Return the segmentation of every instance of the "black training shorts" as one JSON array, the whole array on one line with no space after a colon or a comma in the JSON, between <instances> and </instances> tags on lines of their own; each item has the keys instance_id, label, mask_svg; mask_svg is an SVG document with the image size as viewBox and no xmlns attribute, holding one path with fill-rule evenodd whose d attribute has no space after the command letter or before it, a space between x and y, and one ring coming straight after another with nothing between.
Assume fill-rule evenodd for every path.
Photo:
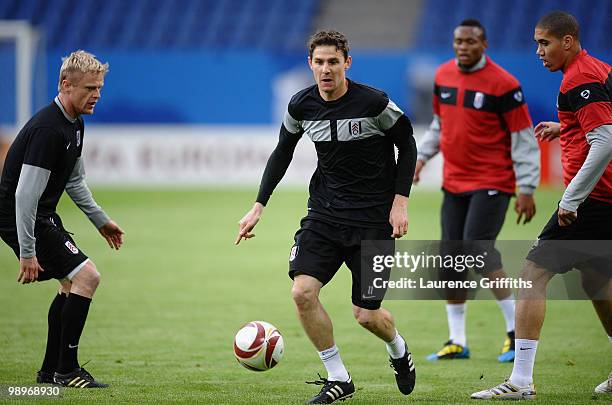
<instances>
[{"instance_id":1,"label":"black training shorts","mask_svg":"<svg viewBox=\"0 0 612 405\"><path fill-rule=\"evenodd\" d=\"M296 274L304 274L314 277L324 285L328 283L334 276L344 262L350 270L352 275L352 303L361 308L374 310L380 308L382 301L362 299L361 270L361 242L365 240L391 240L392 228L384 229L355 227L342 224L334 224L312 219L302 219L300 228L295 235L295 242L291 250L289 260L289 276L293 279Z\"/></svg>"},{"instance_id":2,"label":"black training shorts","mask_svg":"<svg viewBox=\"0 0 612 405\"><path fill-rule=\"evenodd\" d=\"M481 241L475 244L467 243L465 249L467 254L473 249L485 248L487 252L485 263L482 273L487 273L502 268L501 254L494 247L494 243L503 225L511 195L497 190L478 190L467 193L453 193L443 190L444 196L441 212L442 241ZM442 243L443 247L452 245L447 243ZM449 252L449 254L458 254L458 252Z\"/></svg>"},{"instance_id":3,"label":"black training shorts","mask_svg":"<svg viewBox=\"0 0 612 405\"><path fill-rule=\"evenodd\" d=\"M38 281L42 281L52 279L63 279L71 272L80 265L89 259L77 246L70 233L64 229L61 219L56 213L51 216L37 217L35 224L36 252L37 260L44 271L38 273ZM0 236L4 242L10 246L18 259L20 256L20 251L17 234L16 226L13 220L6 220L0 219Z\"/></svg>"},{"instance_id":4,"label":"black training shorts","mask_svg":"<svg viewBox=\"0 0 612 405\"><path fill-rule=\"evenodd\" d=\"M575 268L579 270L593 270L610 277L612 276L612 204L588 198L577 209L577 220L571 225L563 227L558 224L558 215L556 209L528 254L527 259L552 272L562 274Z\"/></svg>"}]
</instances>

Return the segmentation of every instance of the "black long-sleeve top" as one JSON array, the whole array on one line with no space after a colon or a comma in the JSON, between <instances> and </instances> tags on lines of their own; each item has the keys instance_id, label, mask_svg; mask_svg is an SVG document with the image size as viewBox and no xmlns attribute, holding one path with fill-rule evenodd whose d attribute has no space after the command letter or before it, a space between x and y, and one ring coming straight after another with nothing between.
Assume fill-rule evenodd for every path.
<instances>
[{"instance_id":1,"label":"black long-sleeve top","mask_svg":"<svg viewBox=\"0 0 612 405\"><path fill-rule=\"evenodd\" d=\"M269 159L264 172L257 200L265 206L273 191L284 175L292 159L295 148L302 135L306 134L314 143L318 157L317 167L311 179L307 218L362 227L387 228L390 210L395 194L409 196L416 162L416 146L410 121L398 107L382 91L348 80L348 92L335 101L323 101L316 85L307 88L294 95L290 102L280 131L279 142ZM398 151L397 160L394 145Z\"/></svg>"}]
</instances>

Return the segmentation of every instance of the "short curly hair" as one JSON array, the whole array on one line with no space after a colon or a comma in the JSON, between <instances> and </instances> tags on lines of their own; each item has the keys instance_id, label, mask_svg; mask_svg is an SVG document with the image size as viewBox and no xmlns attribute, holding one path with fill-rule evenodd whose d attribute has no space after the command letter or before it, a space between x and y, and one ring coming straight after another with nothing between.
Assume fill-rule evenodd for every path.
<instances>
[{"instance_id":1,"label":"short curly hair","mask_svg":"<svg viewBox=\"0 0 612 405\"><path fill-rule=\"evenodd\" d=\"M308 42L309 56L311 59L315 48L319 46L335 46L338 51L342 52L346 60L348 58L349 46L348 41L345 35L337 31L333 30L323 30L318 32L311 36Z\"/></svg>"},{"instance_id":2,"label":"short curly hair","mask_svg":"<svg viewBox=\"0 0 612 405\"><path fill-rule=\"evenodd\" d=\"M459 26L463 26L477 28L481 30L481 36L480 36L482 40L487 40L486 31L483 25L481 24L479 20L475 19L464 19L459 25Z\"/></svg>"},{"instance_id":3,"label":"short curly hair","mask_svg":"<svg viewBox=\"0 0 612 405\"><path fill-rule=\"evenodd\" d=\"M553 11L542 17L535 26L544 29L557 38L562 38L566 35L569 35L573 37L577 40L579 40L579 24L575 17L567 12L559 11Z\"/></svg>"}]
</instances>

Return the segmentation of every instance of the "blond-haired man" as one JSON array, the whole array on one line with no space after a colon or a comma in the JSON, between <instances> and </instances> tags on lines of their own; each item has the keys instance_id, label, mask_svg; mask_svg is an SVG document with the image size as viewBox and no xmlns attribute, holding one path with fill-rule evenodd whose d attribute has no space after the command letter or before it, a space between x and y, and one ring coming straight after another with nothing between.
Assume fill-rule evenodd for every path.
<instances>
[{"instance_id":1,"label":"blond-haired man","mask_svg":"<svg viewBox=\"0 0 612 405\"><path fill-rule=\"evenodd\" d=\"M95 202L86 183L82 155L84 132L84 122L82 116L92 114L99 97L109 65L100 63L93 55L83 51L77 51L64 58L60 71L57 96L52 103L35 114L23 127L8 151L0 184L0 237L13 249L20 262L18 282L25 284L54 278L60 282L59 292L51 303L48 315L48 333L45 357L37 378L37 383L51 383L80 388L102 388L108 386L97 381L78 364L77 350L92 298L101 278L94 264L77 246L70 233L65 230L55 209L64 190L97 228L111 248L119 249L123 242L123 231Z\"/></svg>"}]
</instances>

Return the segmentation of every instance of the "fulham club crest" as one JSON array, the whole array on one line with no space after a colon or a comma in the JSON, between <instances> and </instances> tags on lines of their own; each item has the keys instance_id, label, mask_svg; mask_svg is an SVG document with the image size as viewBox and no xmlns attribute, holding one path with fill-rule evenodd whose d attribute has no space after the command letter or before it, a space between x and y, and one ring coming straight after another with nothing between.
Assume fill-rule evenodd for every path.
<instances>
[{"instance_id":1,"label":"fulham club crest","mask_svg":"<svg viewBox=\"0 0 612 405\"><path fill-rule=\"evenodd\" d=\"M76 146L79 147L81 143L81 132L82 131L78 130L76 132Z\"/></svg>"},{"instance_id":2,"label":"fulham club crest","mask_svg":"<svg viewBox=\"0 0 612 405\"><path fill-rule=\"evenodd\" d=\"M79 253L78 247L77 249L70 241L66 241L65 244L65 245L70 252L75 255Z\"/></svg>"},{"instance_id":3,"label":"fulham club crest","mask_svg":"<svg viewBox=\"0 0 612 405\"><path fill-rule=\"evenodd\" d=\"M359 121L349 121L349 131L351 136L357 136L361 134L361 122Z\"/></svg>"},{"instance_id":4,"label":"fulham club crest","mask_svg":"<svg viewBox=\"0 0 612 405\"><path fill-rule=\"evenodd\" d=\"M515 100L519 103L521 103L523 100L523 96L522 91L519 90L515 92L513 96Z\"/></svg>"},{"instance_id":5,"label":"fulham club crest","mask_svg":"<svg viewBox=\"0 0 612 405\"><path fill-rule=\"evenodd\" d=\"M474 99L473 104L474 108L479 109L484 105L485 97L485 95L481 92L476 92L474 96Z\"/></svg>"},{"instance_id":6,"label":"fulham club crest","mask_svg":"<svg viewBox=\"0 0 612 405\"><path fill-rule=\"evenodd\" d=\"M290 262L294 260L298 254L299 246L296 245L292 247L290 254L289 260Z\"/></svg>"}]
</instances>

